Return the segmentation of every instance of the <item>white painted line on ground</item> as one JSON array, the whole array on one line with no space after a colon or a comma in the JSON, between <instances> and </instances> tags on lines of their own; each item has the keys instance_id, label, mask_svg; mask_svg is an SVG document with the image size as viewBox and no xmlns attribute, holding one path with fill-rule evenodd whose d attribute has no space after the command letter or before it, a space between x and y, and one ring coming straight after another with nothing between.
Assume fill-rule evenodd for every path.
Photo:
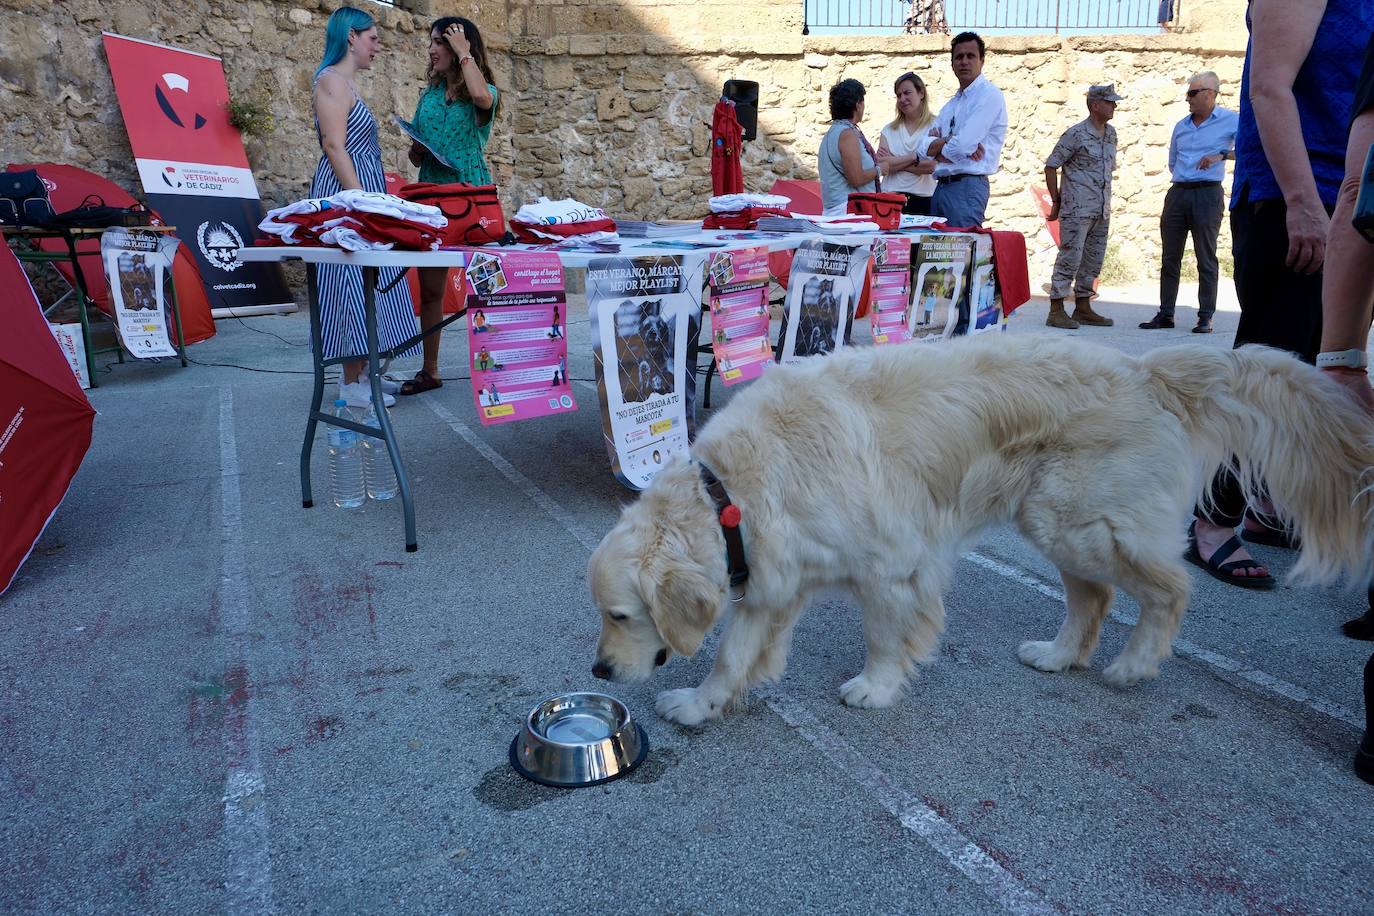
<instances>
[{"instance_id":1,"label":"white painted line on ground","mask_svg":"<svg viewBox=\"0 0 1374 916\"><path fill-rule=\"evenodd\" d=\"M976 884L1006 912L1014 914L1049 914L1057 911L1025 886L931 807L896 786L883 771L856 751L803 706L774 687L755 690L785 722L825 755L834 765L870 794L908 830L921 838L955 868Z\"/></svg>"},{"instance_id":2,"label":"white painted line on ground","mask_svg":"<svg viewBox=\"0 0 1374 916\"><path fill-rule=\"evenodd\" d=\"M225 695L224 736L227 770L224 797L224 834L229 853L226 909L231 915L273 913L273 895L265 785L261 768L255 696L247 662L250 610L242 517L242 501L232 388L220 388L220 438L222 525L221 627L225 641Z\"/></svg>"},{"instance_id":3,"label":"white painted line on ground","mask_svg":"<svg viewBox=\"0 0 1374 916\"><path fill-rule=\"evenodd\" d=\"M1361 713L1315 696L1310 691L1222 654L1202 647L1180 638L1175 638L1173 645L1174 654L1197 661L1215 669L1240 678L1254 686L1255 692L1274 695L1299 704L1323 715L1346 723L1363 730L1366 718ZM977 553L969 553L962 558L1063 604L1065 598L1062 589L1049 585L1028 572ZM1113 609L1109 613L1110 620L1133 627L1138 619L1136 614Z\"/></svg>"},{"instance_id":4,"label":"white painted line on ground","mask_svg":"<svg viewBox=\"0 0 1374 916\"><path fill-rule=\"evenodd\" d=\"M932 809L896 787L894 781L817 720L804 706L773 687L763 695L772 710L810 743L821 749L837 768L869 793L906 828L982 889L1005 910L1015 916L1056 912ZM426 402L438 417L492 464L505 477L559 523L590 552L601 540L576 521L577 520L438 402L430 399Z\"/></svg>"},{"instance_id":5,"label":"white painted line on ground","mask_svg":"<svg viewBox=\"0 0 1374 916\"><path fill-rule=\"evenodd\" d=\"M427 399L426 403L439 418L485 458L507 479L560 524L589 551L595 550L600 539L520 472L484 441L469 427L434 399Z\"/></svg>"}]
</instances>

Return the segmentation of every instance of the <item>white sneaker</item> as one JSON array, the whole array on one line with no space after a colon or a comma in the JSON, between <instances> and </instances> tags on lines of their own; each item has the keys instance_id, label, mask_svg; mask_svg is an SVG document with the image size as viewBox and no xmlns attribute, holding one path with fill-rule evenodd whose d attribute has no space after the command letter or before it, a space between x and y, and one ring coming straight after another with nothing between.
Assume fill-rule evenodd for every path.
<instances>
[{"instance_id":1,"label":"white sneaker","mask_svg":"<svg viewBox=\"0 0 1374 916\"><path fill-rule=\"evenodd\" d=\"M372 390L369 382L365 382L361 379L354 383L346 384L341 381L338 386L338 398L345 400L347 406L365 410L372 407ZM383 393L383 405L388 408L394 406L396 399L389 394Z\"/></svg>"},{"instance_id":2,"label":"white sneaker","mask_svg":"<svg viewBox=\"0 0 1374 916\"><path fill-rule=\"evenodd\" d=\"M385 375L381 375L381 389L385 395L392 395L397 393L400 388L400 383L393 380ZM370 386L370 377L365 374L360 377L360 382L366 386Z\"/></svg>"}]
</instances>

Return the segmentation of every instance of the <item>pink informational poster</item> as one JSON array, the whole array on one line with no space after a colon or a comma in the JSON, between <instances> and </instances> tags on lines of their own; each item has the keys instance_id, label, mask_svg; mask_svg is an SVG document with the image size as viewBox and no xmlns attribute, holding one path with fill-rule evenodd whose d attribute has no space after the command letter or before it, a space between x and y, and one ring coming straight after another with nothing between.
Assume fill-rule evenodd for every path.
<instances>
[{"instance_id":1,"label":"pink informational poster","mask_svg":"<svg viewBox=\"0 0 1374 916\"><path fill-rule=\"evenodd\" d=\"M769 318L767 297L769 278L768 251L766 246L713 253L707 265L711 320L711 341L721 379L727 386L752 380L760 376L767 367L775 364L769 337Z\"/></svg>"},{"instance_id":2,"label":"pink informational poster","mask_svg":"<svg viewBox=\"0 0 1374 916\"><path fill-rule=\"evenodd\" d=\"M577 407L567 375L566 302L562 265L556 253L514 251L496 252L484 249L467 249L469 256L466 277L470 293L468 323L472 384L479 417L483 425L493 425L572 411Z\"/></svg>"},{"instance_id":3,"label":"pink informational poster","mask_svg":"<svg viewBox=\"0 0 1374 916\"><path fill-rule=\"evenodd\" d=\"M872 339L876 345L904 343L912 339L910 318L911 314L910 275L912 241L909 237L884 236L873 240L872 247L875 273L871 301L870 317Z\"/></svg>"}]
</instances>

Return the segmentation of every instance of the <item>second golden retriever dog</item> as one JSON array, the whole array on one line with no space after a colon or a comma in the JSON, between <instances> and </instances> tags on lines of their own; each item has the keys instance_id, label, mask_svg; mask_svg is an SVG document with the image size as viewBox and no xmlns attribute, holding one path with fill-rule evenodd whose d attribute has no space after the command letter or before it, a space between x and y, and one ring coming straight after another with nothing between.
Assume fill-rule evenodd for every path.
<instances>
[{"instance_id":1,"label":"second golden retriever dog","mask_svg":"<svg viewBox=\"0 0 1374 916\"><path fill-rule=\"evenodd\" d=\"M841 585L861 603L867 655L863 670L839 688L849 706L886 707L900 696L915 664L930 658L944 625L942 598L957 560L983 529L1009 521L1060 570L1066 594L1067 618L1053 640L1022 642L1018 657L1029 666L1051 673L1089 664L1117 586L1137 600L1141 614L1125 648L1103 672L1110 684L1125 686L1157 675L1188 604L1191 580L1183 559L1187 518L1205 480L1235 453L1243 480L1252 491L1261 475L1277 508L1303 539L1294 579L1315 582L1367 577L1374 546L1363 475L1374 463L1374 425L1334 383L1287 354L1254 346L1225 352L1190 345L1157 350L1139 358L1071 340L991 335L938 345L854 349L769 372L713 417L693 446L693 459L666 468L603 540L590 560L589 583L603 622L593 673L604 678L644 679L673 654L692 655L726 607L733 608L711 673L700 686L660 693L656 709L669 720L688 725L719 716L754 683L781 676L795 622L814 592ZM730 601L725 542L717 505L703 484L702 465L716 474L739 512L749 572L742 600Z\"/></svg>"}]
</instances>

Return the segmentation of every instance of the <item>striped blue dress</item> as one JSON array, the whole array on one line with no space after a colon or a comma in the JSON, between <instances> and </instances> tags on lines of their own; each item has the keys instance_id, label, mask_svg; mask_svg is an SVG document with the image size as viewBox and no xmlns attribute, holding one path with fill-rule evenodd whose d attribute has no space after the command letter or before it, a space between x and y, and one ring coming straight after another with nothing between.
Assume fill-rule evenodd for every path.
<instances>
[{"instance_id":1,"label":"striped blue dress","mask_svg":"<svg viewBox=\"0 0 1374 916\"><path fill-rule=\"evenodd\" d=\"M321 319L323 355L326 359L367 355L367 342L362 271L355 267L322 264L317 266L317 296ZM349 81L355 98L346 120L345 149L351 158L363 190L371 192L386 192L376 120ZM379 350L389 350L417 333L418 327L407 282L402 280L385 293L379 293L376 298ZM322 154L311 184L310 197L327 197L343 189L327 157ZM384 268L379 271L379 287L385 287L402 273L401 268ZM420 350L417 345L397 356L414 356Z\"/></svg>"}]
</instances>

